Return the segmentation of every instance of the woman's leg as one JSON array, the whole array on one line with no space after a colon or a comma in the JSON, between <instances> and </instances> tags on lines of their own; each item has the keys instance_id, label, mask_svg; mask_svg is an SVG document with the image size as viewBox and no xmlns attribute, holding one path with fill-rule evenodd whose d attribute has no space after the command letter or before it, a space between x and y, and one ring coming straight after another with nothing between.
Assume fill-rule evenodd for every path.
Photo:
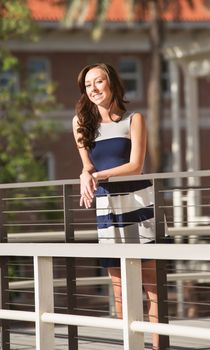
<instances>
[{"instance_id":1,"label":"woman's leg","mask_svg":"<svg viewBox=\"0 0 210 350\"><path fill-rule=\"evenodd\" d=\"M142 278L145 292L147 297L148 313L150 322L158 322L158 313L157 300L156 277L156 264L154 260L150 260L142 262ZM122 318L122 302L121 279L121 273L120 268L115 267L111 268L107 268L112 281L113 288L115 300L115 305L117 317L120 319ZM153 350L159 350L159 335L154 333L152 337L153 341Z\"/></svg>"},{"instance_id":2,"label":"woman's leg","mask_svg":"<svg viewBox=\"0 0 210 350\"><path fill-rule=\"evenodd\" d=\"M115 303L115 308L117 316L117 318L122 319L122 300L121 281L121 274L120 267L111 267L113 268L108 268L108 272L112 280L112 284L114 293Z\"/></svg>"},{"instance_id":3,"label":"woman's leg","mask_svg":"<svg viewBox=\"0 0 210 350\"><path fill-rule=\"evenodd\" d=\"M156 264L155 260L147 260L149 261L144 261L142 264L142 277L144 288L146 294L148 311L149 321L154 323L159 321L158 320L158 311L157 296L156 275ZM153 334L152 337L153 345L153 349L155 350L159 350L159 335L157 334Z\"/></svg>"}]
</instances>

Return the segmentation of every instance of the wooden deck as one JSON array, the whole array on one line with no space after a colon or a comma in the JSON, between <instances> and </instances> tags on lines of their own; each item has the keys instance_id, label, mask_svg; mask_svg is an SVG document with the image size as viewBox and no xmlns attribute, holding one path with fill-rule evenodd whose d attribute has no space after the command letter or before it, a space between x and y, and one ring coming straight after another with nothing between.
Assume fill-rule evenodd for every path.
<instances>
[{"instance_id":1,"label":"wooden deck","mask_svg":"<svg viewBox=\"0 0 210 350\"><path fill-rule=\"evenodd\" d=\"M79 350L123 350L122 332L117 330L109 330L101 328L79 327ZM11 345L10 349L17 350L23 349L24 350L35 349L35 338L33 330L27 329L16 329L11 335ZM207 340L195 340L187 338L181 337L183 338L171 337L170 340L171 345L170 350L186 350L191 349L210 350L210 345ZM67 332L67 328L62 326L56 326L56 343L55 350L68 350ZM189 326L196 326L201 327L210 328L210 320L207 319L203 320L199 320L177 321L172 323L179 324ZM145 335L145 350L151 349L151 339L149 335ZM23 334L18 334L19 330Z\"/></svg>"}]
</instances>

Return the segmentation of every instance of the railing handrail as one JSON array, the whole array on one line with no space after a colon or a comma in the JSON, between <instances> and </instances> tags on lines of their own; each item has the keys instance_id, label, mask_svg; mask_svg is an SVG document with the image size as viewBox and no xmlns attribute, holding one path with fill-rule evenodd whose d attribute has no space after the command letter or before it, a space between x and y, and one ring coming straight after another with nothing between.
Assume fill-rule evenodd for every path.
<instances>
[{"instance_id":1,"label":"railing handrail","mask_svg":"<svg viewBox=\"0 0 210 350\"><path fill-rule=\"evenodd\" d=\"M188 326L167 324L143 322L139 321L131 321L130 327L133 332L150 333L156 333L166 335L181 336L189 338L198 339L203 339L210 340L209 330L199 327L194 327ZM61 314L50 313L44 312L41 316L42 322L49 323L56 323L68 325L76 325L94 327L104 327L108 329L116 329L123 330L123 321L118 319L103 318L86 316L81 316ZM0 310L0 319L14 320L31 321L36 321L36 316L35 312L24 311L8 310Z\"/></svg>"},{"instance_id":2,"label":"railing handrail","mask_svg":"<svg viewBox=\"0 0 210 350\"><path fill-rule=\"evenodd\" d=\"M114 177L110 177L109 180L111 182L125 181L129 181L132 179L133 181L138 180L147 180L162 179L166 179L190 177L195 177L210 176L210 170L195 170L197 171L193 171L173 172L153 173L141 175L124 176L120 177L121 176Z\"/></svg>"},{"instance_id":3,"label":"railing handrail","mask_svg":"<svg viewBox=\"0 0 210 350\"><path fill-rule=\"evenodd\" d=\"M209 260L209 246L205 244L152 244L148 245L134 244L108 244L88 243L88 250L87 248L87 244L81 243L35 243L0 243L0 256L21 256L54 257L76 257L93 258L91 257L102 258L104 257L109 258L142 259L173 260L199 260L197 261Z\"/></svg>"},{"instance_id":4,"label":"railing handrail","mask_svg":"<svg viewBox=\"0 0 210 350\"><path fill-rule=\"evenodd\" d=\"M110 182L133 181L142 180L167 179L178 178L191 177L210 176L210 170L199 170L195 171L172 172L156 173L152 173L141 175L123 176L111 177L107 180ZM33 187L59 186L60 185L72 185L79 184L81 180L77 179L70 179L54 180L44 181L30 182L10 183L0 184L0 189L5 189Z\"/></svg>"},{"instance_id":5,"label":"railing handrail","mask_svg":"<svg viewBox=\"0 0 210 350\"><path fill-rule=\"evenodd\" d=\"M8 242L11 243L32 242L30 241L37 242L64 242L65 235L65 231L38 231L40 232L18 233L12 233L8 234ZM168 234L173 237L176 236L195 236L193 235L200 236L210 236L210 228L209 224L204 226L200 226L190 227L185 226L175 227L168 227ZM79 241L84 240L89 241L98 240L98 235L97 230L89 230L75 230L74 235L75 241Z\"/></svg>"},{"instance_id":6,"label":"railing handrail","mask_svg":"<svg viewBox=\"0 0 210 350\"><path fill-rule=\"evenodd\" d=\"M210 340L209 330L204 328L179 325L165 324L157 323L153 323L137 321L131 321L130 327L133 332L148 333L156 333L166 335L178 336L182 336L188 338L199 339L203 339ZM119 319L101 318L97 317L83 316L79 316L68 314L62 314L50 313L44 312L41 316L42 322L47 323L56 323L68 325L73 325L95 327L104 327L108 329L116 329L123 330L123 321ZM36 316L35 312L24 311L8 310L0 310L0 319L14 320L31 321L36 321Z\"/></svg>"}]
</instances>

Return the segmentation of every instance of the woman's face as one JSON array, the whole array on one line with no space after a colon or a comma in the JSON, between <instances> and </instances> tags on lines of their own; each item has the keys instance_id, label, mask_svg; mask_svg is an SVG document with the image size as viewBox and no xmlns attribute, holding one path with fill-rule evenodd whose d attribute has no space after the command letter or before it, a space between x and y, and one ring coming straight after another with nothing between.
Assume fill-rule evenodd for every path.
<instances>
[{"instance_id":1,"label":"woman's face","mask_svg":"<svg viewBox=\"0 0 210 350\"><path fill-rule=\"evenodd\" d=\"M103 106L101 107L109 108L111 103L112 95L110 88L109 82L106 74L103 70L97 67L95 67L88 71L85 77L85 86L87 95L91 102L92 102L98 106Z\"/></svg>"}]
</instances>

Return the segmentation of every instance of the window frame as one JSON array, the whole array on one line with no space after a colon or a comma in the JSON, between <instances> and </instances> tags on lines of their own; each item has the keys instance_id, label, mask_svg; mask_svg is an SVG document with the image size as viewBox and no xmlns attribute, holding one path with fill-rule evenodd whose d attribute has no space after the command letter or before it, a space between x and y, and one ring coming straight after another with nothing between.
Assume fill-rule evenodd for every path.
<instances>
[{"instance_id":1,"label":"window frame","mask_svg":"<svg viewBox=\"0 0 210 350\"><path fill-rule=\"evenodd\" d=\"M46 68L44 73L46 74L46 78L45 82L48 83L50 83L51 79L51 63L49 59L47 57L43 56L32 56L28 58L27 63L27 74L30 79L30 76L35 73L30 72L30 70L29 66L32 61L44 61L46 64ZM41 71L40 72L41 74Z\"/></svg>"},{"instance_id":2,"label":"window frame","mask_svg":"<svg viewBox=\"0 0 210 350\"><path fill-rule=\"evenodd\" d=\"M132 96L130 92L130 95L129 92L126 92L126 87L124 84L125 90L125 96L129 101L133 102L137 101L141 101L143 98L143 75L142 62L139 58L132 56L123 56L125 57L121 57L119 61L119 74L122 81L125 82L123 81L127 79L130 80L135 80L137 89L136 87L135 95ZM124 61L129 61L136 64L136 71L132 73L124 73L120 71L120 63Z\"/></svg>"}]
</instances>

